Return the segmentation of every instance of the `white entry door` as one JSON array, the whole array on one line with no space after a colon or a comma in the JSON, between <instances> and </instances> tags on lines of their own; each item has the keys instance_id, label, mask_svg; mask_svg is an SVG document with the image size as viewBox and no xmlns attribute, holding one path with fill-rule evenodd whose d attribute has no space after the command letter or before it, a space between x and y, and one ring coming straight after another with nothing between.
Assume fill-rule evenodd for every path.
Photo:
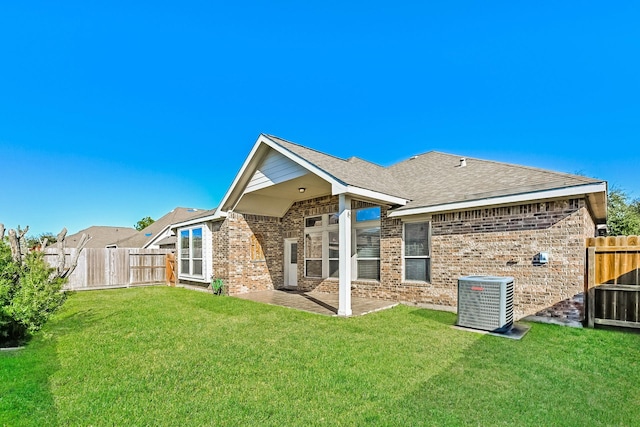
<instances>
[{"instance_id":1,"label":"white entry door","mask_svg":"<svg viewBox=\"0 0 640 427\"><path fill-rule=\"evenodd\" d=\"M297 287L297 274L298 270L297 261L297 245L298 247L297 239L285 239L284 257L285 259L284 279L285 281L284 285L287 287Z\"/></svg>"}]
</instances>

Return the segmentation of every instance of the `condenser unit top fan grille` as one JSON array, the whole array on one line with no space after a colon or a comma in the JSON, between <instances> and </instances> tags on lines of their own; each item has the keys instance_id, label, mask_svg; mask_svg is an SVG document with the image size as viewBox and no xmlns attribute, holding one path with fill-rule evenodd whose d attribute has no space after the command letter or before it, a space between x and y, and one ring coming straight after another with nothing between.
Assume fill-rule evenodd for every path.
<instances>
[{"instance_id":1,"label":"condenser unit top fan grille","mask_svg":"<svg viewBox=\"0 0 640 427\"><path fill-rule=\"evenodd\" d=\"M497 332L506 332L511 329L513 322L513 304L514 282L513 277L483 276L467 276L458 278L458 318L457 325L471 328Z\"/></svg>"}]
</instances>

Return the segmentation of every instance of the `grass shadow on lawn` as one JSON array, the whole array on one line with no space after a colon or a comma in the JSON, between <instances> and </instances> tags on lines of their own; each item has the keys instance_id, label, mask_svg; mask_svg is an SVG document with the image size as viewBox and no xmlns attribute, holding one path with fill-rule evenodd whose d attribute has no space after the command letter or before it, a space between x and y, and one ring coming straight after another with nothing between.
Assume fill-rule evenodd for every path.
<instances>
[{"instance_id":1,"label":"grass shadow on lawn","mask_svg":"<svg viewBox=\"0 0 640 427\"><path fill-rule=\"evenodd\" d=\"M0 425L239 425L574 425L633 424L639 416L640 344L639 336L535 324L521 342L453 329L456 314L402 306L368 315L346 318L324 316L227 297L217 297L175 288L147 288L85 293L73 296L33 345L33 353L22 353L23 365L9 365L10 358L0 358L0 382ZM14 368L28 378L11 379L16 385L3 384Z\"/></svg>"},{"instance_id":2,"label":"grass shadow on lawn","mask_svg":"<svg viewBox=\"0 0 640 427\"><path fill-rule=\"evenodd\" d=\"M388 419L383 419L382 424L403 424L415 422L415 414L421 414L426 425L509 425L528 426L551 425L599 426L618 425L635 425L640 418L639 399L637 395L640 373L637 365L629 366L628 355L612 354L609 348L619 349L619 340L624 340L636 354L640 348L640 343L634 335L604 333L600 331L575 329L552 325L533 324L530 333L520 341L485 335L465 350L462 356L439 374L426 380L396 403L398 411ZM602 366L594 366L607 359L612 367L603 377ZM468 334L473 332L456 330L456 334Z\"/></svg>"},{"instance_id":3,"label":"grass shadow on lawn","mask_svg":"<svg viewBox=\"0 0 640 427\"><path fill-rule=\"evenodd\" d=\"M66 333L85 329L97 320L92 310L67 311L63 308L52 317L42 330L29 339L22 349L14 351L6 351L0 352L0 425L23 426L52 426L58 424L58 411L53 382L56 375L62 368L59 355L59 341Z\"/></svg>"},{"instance_id":4,"label":"grass shadow on lawn","mask_svg":"<svg viewBox=\"0 0 640 427\"><path fill-rule=\"evenodd\" d=\"M0 425L15 426L34 426L57 425L57 415L56 404L51 387L50 378L61 368L56 352L56 340L53 336L43 331L29 341L22 350L0 352Z\"/></svg>"}]
</instances>

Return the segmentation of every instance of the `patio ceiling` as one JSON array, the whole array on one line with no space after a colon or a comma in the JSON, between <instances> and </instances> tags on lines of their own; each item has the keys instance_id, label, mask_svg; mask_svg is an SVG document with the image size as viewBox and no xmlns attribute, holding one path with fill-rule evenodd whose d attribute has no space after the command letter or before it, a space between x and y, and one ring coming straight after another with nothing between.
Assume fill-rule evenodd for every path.
<instances>
[{"instance_id":1,"label":"patio ceiling","mask_svg":"<svg viewBox=\"0 0 640 427\"><path fill-rule=\"evenodd\" d=\"M243 193L234 210L239 213L283 217L294 202L325 196L332 194L332 187L330 183L312 173L306 173L306 174L296 178L263 188ZM304 192L300 192L300 188L305 188Z\"/></svg>"}]
</instances>

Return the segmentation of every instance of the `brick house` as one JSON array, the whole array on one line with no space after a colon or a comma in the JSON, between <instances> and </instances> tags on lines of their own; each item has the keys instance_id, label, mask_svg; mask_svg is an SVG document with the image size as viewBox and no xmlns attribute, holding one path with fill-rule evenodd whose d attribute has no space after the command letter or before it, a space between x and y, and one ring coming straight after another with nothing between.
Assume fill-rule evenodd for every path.
<instances>
[{"instance_id":1,"label":"brick house","mask_svg":"<svg viewBox=\"0 0 640 427\"><path fill-rule=\"evenodd\" d=\"M420 304L456 306L458 277L468 275L494 275L515 277L514 311L517 319L570 300L582 292L585 265L584 240L595 235L597 225L606 222L607 183L601 180L521 166L433 152L422 154L385 168L358 158L340 159L270 135L260 135L218 208L195 218L171 225L179 239L177 250L179 283L208 285L213 277L222 279L230 296L262 290L289 288L339 293L338 315L351 315L351 295ZM540 262L540 253L548 254L548 262Z\"/></svg>"}]
</instances>

